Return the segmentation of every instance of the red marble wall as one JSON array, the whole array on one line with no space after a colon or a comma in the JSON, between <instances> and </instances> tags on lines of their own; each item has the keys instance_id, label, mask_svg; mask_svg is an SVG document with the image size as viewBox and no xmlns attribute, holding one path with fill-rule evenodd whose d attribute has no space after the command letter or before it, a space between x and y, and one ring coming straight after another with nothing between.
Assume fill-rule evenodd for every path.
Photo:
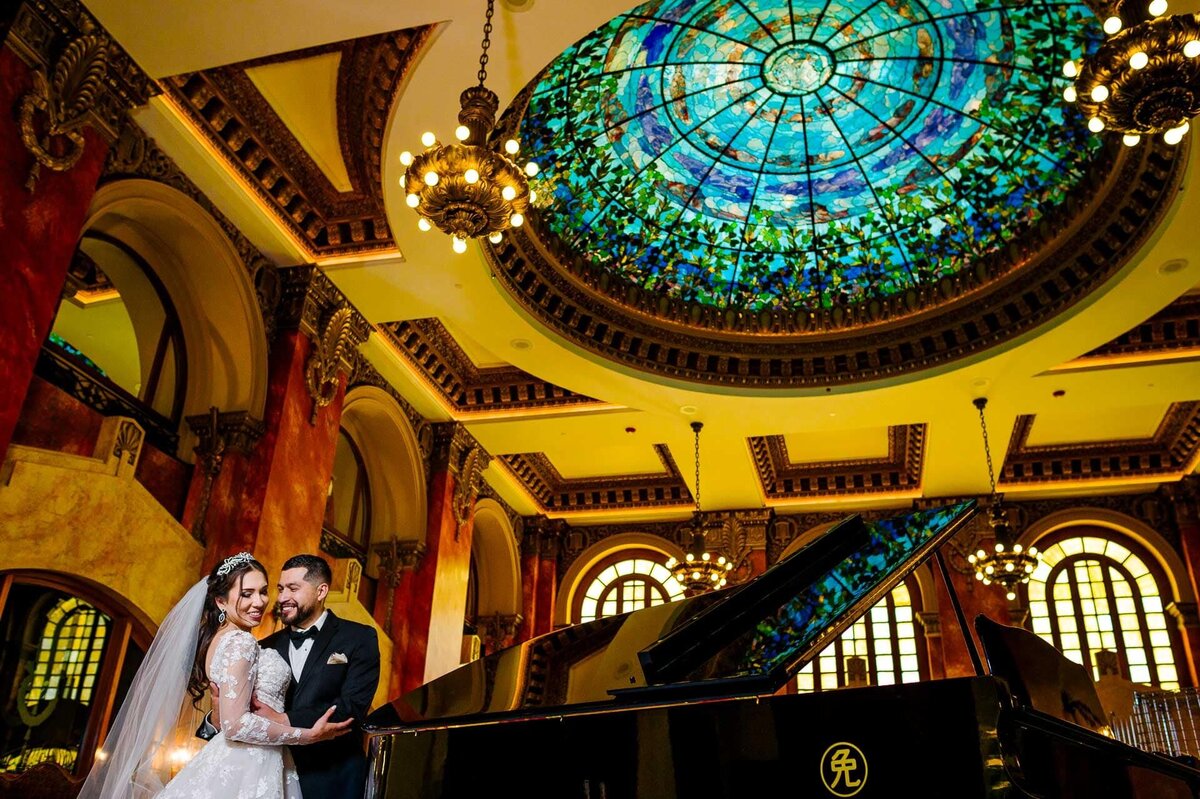
<instances>
[{"instance_id":1,"label":"red marble wall","mask_svg":"<svg viewBox=\"0 0 1200 799\"><path fill-rule=\"evenodd\" d=\"M543 556L540 560L538 566L537 591L535 613L534 635L540 635L549 632L553 629L553 620L556 597L557 575L557 562L555 558Z\"/></svg>"},{"instance_id":2,"label":"red marble wall","mask_svg":"<svg viewBox=\"0 0 1200 799\"><path fill-rule=\"evenodd\" d=\"M535 634L537 611L537 595L539 571L538 565L539 559L537 552L531 553L522 553L521 562L522 597L522 619L516 638L517 643L531 639Z\"/></svg>"},{"instance_id":3,"label":"red marble wall","mask_svg":"<svg viewBox=\"0 0 1200 799\"><path fill-rule=\"evenodd\" d=\"M49 332L67 271L108 150L105 142L92 128L85 128L86 151L72 170L62 173L43 168L33 193L24 188L34 159L23 146L15 114L19 102L32 85L30 69L9 49L0 47L0 251L3 255L3 266L0 270L0 387L0 454L7 450L18 421L40 347Z\"/></svg>"},{"instance_id":4,"label":"red marble wall","mask_svg":"<svg viewBox=\"0 0 1200 799\"><path fill-rule=\"evenodd\" d=\"M1010 604L998 586L984 586L970 574L962 574L950 569L951 578L962 606L967 624L971 627L970 634L982 656L982 650L974 635L973 624L976 616L982 614L1002 624L1010 624L1008 609ZM976 675L968 650L966 640L957 620L949 594L939 572L935 577L938 587L938 606L941 623L942 661L945 677L949 678Z\"/></svg>"},{"instance_id":5,"label":"red marble wall","mask_svg":"<svg viewBox=\"0 0 1200 799\"><path fill-rule=\"evenodd\" d=\"M185 500L194 467L170 455L148 443L143 446L135 477L163 507L177 519L181 519Z\"/></svg>"},{"instance_id":6,"label":"red marble wall","mask_svg":"<svg viewBox=\"0 0 1200 799\"><path fill-rule=\"evenodd\" d=\"M33 377L12 434L12 443L89 457L93 455L104 417L92 408L56 386L38 377Z\"/></svg>"}]
</instances>

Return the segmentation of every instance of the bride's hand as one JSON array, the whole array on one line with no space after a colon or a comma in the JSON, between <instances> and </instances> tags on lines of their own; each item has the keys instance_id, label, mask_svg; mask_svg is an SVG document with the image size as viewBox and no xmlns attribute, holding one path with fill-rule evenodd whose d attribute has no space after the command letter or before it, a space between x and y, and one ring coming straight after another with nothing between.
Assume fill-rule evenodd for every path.
<instances>
[{"instance_id":1,"label":"bride's hand","mask_svg":"<svg viewBox=\"0 0 1200 799\"><path fill-rule=\"evenodd\" d=\"M309 744L332 739L348 732L350 727L353 723L353 719L348 719L344 721L334 723L329 720L337 706L332 706L306 733L304 743Z\"/></svg>"}]
</instances>

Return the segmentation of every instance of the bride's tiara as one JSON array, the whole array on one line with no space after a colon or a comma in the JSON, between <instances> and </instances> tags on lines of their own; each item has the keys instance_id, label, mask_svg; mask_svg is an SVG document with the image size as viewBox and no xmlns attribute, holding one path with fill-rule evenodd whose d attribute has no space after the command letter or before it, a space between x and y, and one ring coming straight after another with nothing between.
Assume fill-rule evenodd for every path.
<instances>
[{"instance_id":1,"label":"bride's tiara","mask_svg":"<svg viewBox=\"0 0 1200 799\"><path fill-rule=\"evenodd\" d=\"M217 575L223 577L227 575L237 568L255 561L254 557L248 552L242 552L226 558L217 570Z\"/></svg>"}]
</instances>

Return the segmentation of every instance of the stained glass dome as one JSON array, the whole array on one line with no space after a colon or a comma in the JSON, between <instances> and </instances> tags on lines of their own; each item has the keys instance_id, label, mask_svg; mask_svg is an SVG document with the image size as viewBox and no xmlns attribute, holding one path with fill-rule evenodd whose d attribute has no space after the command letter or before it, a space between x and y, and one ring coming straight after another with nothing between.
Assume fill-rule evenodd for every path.
<instances>
[{"instance_id":1,"label":"stained glass dome","mask_svg":"<svg viewBox=\"0 0 1200 799\"><path fill-rule=\"evenodd\" d=\"M621 15L568 49L547 67L529 93L519 132L531 158L543 166L533 185L538 195L532 223L593 269L655 295L722 309L821 309L892 296L974 267L1037 223L1083 181L1101 146L1062 99L1061 63L1102 37L1094 14L1085 4L999 0L655 0Z\"/></svg>"}]
</instances>

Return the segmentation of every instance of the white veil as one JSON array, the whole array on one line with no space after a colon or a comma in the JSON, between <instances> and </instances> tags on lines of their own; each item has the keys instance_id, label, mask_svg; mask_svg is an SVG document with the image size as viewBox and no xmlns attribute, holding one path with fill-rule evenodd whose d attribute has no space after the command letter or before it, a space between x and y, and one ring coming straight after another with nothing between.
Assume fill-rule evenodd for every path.
<instances>
[{"instance_id":1,"label":"white veil","mask_svg":"<svg viewBox=\"0 0 1200 799\"><path fill-rule=\"evenodd\" d=\"M188 698L186 690L199 637L201 619L207 590L207 579L202 579L190 589L166 616L131 684L110 731L80 792L79 799L148 799L162 789L172 775L164 749L171 739Z\"/></svg>"}]
</instances>

